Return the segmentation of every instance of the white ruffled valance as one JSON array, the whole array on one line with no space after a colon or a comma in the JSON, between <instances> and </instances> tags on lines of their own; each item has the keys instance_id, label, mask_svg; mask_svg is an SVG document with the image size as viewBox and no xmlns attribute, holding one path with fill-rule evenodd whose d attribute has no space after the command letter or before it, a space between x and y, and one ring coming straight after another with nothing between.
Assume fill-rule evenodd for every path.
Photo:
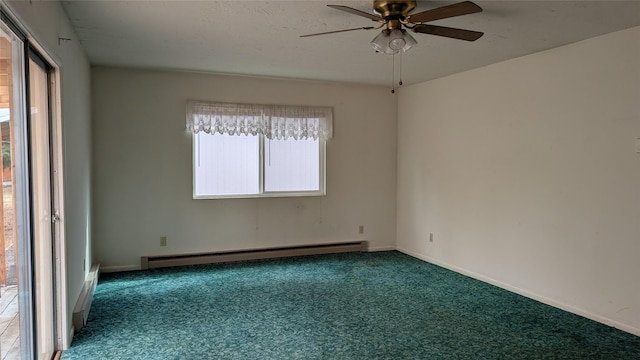
<instances>
[{"instance_id":1,"label":"white ruffled valance","mask_svg":"<svg viewBox=\"0 0 640 360\"><path fill-rule=\"evenodd\" d=\"M250 135L262 134L269 139L320 139L325 141L331 138L333 134L332 107L313 107L220 103L197 101L188 101L187 106L186 128L188 132L195 133L204 132L209 134Z\"/></svg>"}]
</instances>

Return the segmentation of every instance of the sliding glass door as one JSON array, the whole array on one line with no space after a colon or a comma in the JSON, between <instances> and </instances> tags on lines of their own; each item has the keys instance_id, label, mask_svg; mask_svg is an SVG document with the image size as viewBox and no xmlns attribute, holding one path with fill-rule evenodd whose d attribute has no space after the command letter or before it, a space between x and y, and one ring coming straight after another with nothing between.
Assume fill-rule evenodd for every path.
<instances>
[{"instance_id":1,"label":"sliding glass door","mask_svg":"<svg viewBox=\"0 0 640 360\"><path fill-rule=\"evenodd\" d=\"M9 23L0 20L0 137L2 141L1 175L2 185L2 205L0 209L0 342L0 359L52 359L56 345L56 271L54 230L58 220L54 205L52 181L51 92L51 78L52 68L33 48L29 47L25 37ZM0 13L2 20L6 20L4 14Z\"/></svg>"}]
</instances>

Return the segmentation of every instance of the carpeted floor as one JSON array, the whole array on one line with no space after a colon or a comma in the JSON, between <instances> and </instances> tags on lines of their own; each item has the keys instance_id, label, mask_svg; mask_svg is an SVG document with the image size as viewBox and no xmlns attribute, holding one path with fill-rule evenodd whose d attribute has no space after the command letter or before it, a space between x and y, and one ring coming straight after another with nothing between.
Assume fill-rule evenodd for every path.
<instances>
[{"instance_id":1,"label":"carpeted floor","mask_svg":"<svg viewBox=\"0 0 640 360\"><path fill-rule=\"evenodd\" d=\"M635 336L557 309L396 252L345 254L234 264L205 266L101 275L87 325L75 336L71 349L63 353L62 359L407 359L640 359L640 337Z\"/></svg>"}]
</instances>

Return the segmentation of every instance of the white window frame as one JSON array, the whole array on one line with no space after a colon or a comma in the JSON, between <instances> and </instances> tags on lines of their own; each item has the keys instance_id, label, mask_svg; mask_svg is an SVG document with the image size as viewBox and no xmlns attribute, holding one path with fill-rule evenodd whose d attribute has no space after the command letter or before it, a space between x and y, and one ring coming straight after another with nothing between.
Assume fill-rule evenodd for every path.
<instances>
[{"instance_id":1,"label":"white window frame","mask_svg":"<svg viewBox=\"0 0 640 360\"><path fill-rule=\"evenodd\" d=\"M217 195L202 195L196 194L197 169L198 143L198 133L193 133L192 138L193 149L192 156L192 170L193 182L192 187L193 195L193 199L231 199L254 198L294 197L301 197L326 196L326 141L318 138L319 152L319 191L265 191L265 175L264 166L265 160L264 156L265 136L261 134L254 135L259 137L259 193L255 194L239 194Z\"/></svg>"}]
</instances>

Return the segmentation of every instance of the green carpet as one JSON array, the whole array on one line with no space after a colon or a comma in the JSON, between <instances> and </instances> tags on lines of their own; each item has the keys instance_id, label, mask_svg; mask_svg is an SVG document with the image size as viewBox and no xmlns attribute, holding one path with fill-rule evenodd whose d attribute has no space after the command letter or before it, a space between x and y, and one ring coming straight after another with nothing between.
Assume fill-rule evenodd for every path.
<instances>
[{"instance_id":1,"label":"green carpet","mask_svg":"<svg viewBox=\"0 0 640 360\"><path fill-rule=\"evenodd\" d=\"M640 338L396 252L378 252L309 257L245 263L203 266L112 274L103 274L98 285L87 325L75 336L71 349L63 353L62 359L389 359L640 359Z\"/></svg>"}]
</instances>

